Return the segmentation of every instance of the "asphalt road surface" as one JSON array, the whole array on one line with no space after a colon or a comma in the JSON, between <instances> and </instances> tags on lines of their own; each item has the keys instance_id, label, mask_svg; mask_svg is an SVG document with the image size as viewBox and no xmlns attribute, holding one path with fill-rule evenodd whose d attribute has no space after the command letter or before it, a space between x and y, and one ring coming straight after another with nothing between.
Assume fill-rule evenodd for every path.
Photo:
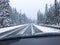
<instances>
[{"instance_id":1,"label":"asphalt road surface","mask_svg":"<svg viewBox=\"0 0 60 45\"><path fill-rule=\"evenodd\" d=\"M27 24L29 25L25 25L20 27L13 30L7 31L3 33L0 34L0 39L12 37L23 36L28 36L37 35L43 33L60 33L60 29L56 29L48 27L40 26L33 24ZM8 41L0 42L0 45L60 45L60 37L47 37L45 38L32 38L26 39L14 40Z\"/></svg>"}]
</instances>

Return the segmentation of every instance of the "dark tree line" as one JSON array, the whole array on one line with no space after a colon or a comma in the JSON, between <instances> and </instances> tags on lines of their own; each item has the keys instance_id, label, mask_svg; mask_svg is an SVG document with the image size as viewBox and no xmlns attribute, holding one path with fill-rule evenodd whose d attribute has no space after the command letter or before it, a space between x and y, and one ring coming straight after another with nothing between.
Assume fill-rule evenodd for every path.
<instances>
[{"instance_id":1,"label":"dark tree line","mask_svg":"<svg viewBox=\"0 0 60 45\"><path fill-rule=\"evenodd\" d=\"M41 17L41 12L38 11L37 15L38 17L38 22L37 20L38 24L42 24L40 23L45 24L52 24L50 25L54 24L57 25L58 24L59 26L60 22L60 0L58 3L57 0L55 0L55 1L54 5L51 5L50 3L50 8L48 8L48 4L46 4L45 9L45 14L43 14L43 12ZM40 20L40 18L41 18L41 19Z\"/></svg>"}]
</instances>

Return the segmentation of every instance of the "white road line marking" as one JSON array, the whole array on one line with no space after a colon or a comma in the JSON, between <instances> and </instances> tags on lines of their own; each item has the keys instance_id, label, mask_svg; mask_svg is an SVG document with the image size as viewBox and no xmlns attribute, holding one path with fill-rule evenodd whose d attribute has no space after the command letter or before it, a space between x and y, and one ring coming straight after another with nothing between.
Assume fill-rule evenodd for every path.
<instances>
[{"instance_id":1,"label":"white road line marking","mask_svg":"<svg viewBox=\"0 0 60 45\"><path fill-rule=\"evenodd\" d=\"M33 36L35 32L32 25L31 24L31 30Z\"/></svg>"},{"instance_id":2,"label":"white road line marking","mask_svg":"<svg viewBox=\"0 0 60 45\"><path fill-rule=\"evenodd\" d=\"M27 27L22 30L18 33L16 35L22 34L27 30L30 25L27 26Z\"/></svg>"},{"instance_id":3,"label":"white road line marking","mask_svg":"<svg viewBox=\"0 0 60 45\"><path fill-rule=\"evenodd\" d=\"M13 31L2 36L0 36L0 39L5 37L19 30L13 30Z\"/></svg>"},{"instance_id":4,"label":"white road line marking","mask_svg":"<svg viewBox=\"0 0 60 45\"><path fill-rule=\"evenodd\" d=\"M17 31L16 29L15 31L13 31L0 37L1 38L3 38Z\"/></svg>"}]
</instances>

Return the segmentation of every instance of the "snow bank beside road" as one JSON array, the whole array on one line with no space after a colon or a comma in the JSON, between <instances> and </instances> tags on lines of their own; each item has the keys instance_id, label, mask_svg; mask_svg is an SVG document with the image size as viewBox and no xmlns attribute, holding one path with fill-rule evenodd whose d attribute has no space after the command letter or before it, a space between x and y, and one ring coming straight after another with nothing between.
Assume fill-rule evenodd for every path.
<instances>
[{"instance_id":1,"label":"snow bank beside road","mask_svg":"<svg viewBox=\"0 0 60 45\"><path fill-rule=\"evenodd\" d=\"M12 30L20 27L24 26L26 25L17 25L19 26L8 27L4 28L0 28L0 33L1 33Z\"/></svg>"},{"instance_id":2,"label":"snow bank beside road","mask_svg":"<svg viewBox=\"0 0 60 45\"><path fill-rule=\"evenodd\" d=\"M45 33L56 33L54 32L60 33L60 30L58 29L51 28L42 26L34 25L34 26L40 30Z\"/></svg>"},{"instance_id":3,"label":"snow bank beside road","mask_svg":"<svg viewBox=\"0 0 60 45\"><path fill-rule=\"evenodd\" d=\"M60 29L60 26L56 25L52 25L42 24L41 26L49 27L53 28Z\"/></svg>"}]
</instances>

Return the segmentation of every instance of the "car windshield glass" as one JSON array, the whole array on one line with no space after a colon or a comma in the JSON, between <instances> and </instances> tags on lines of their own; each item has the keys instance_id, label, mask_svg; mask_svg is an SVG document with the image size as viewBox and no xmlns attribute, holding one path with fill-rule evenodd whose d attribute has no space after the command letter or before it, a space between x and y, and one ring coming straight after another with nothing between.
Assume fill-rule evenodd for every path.
<instances>
[{"instance_id":1,"label":"car windshield glass","mask_svg":"<svg viewBox=\"0 0 60 45\"><path fill-rule=\"evenodd\" d=\"M0 0L0 39L6 38L17 37L21 37L21 38L29 36L35 36L33 37L40 36L47 36L47 35L51 36L52 35L53 36L60 35L60 0Z\"/></svg>"}]
</instances>

